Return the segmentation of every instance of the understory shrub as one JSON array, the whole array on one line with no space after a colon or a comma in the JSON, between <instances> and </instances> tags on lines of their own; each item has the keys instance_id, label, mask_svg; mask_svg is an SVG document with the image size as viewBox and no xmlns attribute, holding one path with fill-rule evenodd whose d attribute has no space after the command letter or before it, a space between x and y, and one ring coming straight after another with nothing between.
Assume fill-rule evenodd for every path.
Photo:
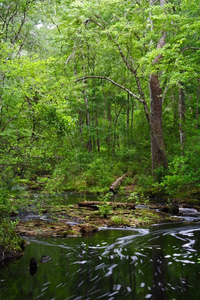
<instances>
[{"instance_id":1,"label":"understory shrub","mask_svg":"<svg viewBox=\"0 0 200 300\"><path fill-rule=\"evenodd\" d=\"M112 173L112 163L109 163L108 160L100 157L90 156L86 155L85 158L82 154L78 154L73 156L70 156L57 165L53 173L52 178L48 183L46 187L47 190L56 191L70 190L85 191L89 186L89 191L93 192L97 192L99 190L103 191L104 186L107 191L114 177Z\"/></svg>"},{"instance_id":2,"label":"understory shrub","mask_svg":"<svg viewBox=\"0 0 200 300\"><path fill-rule=\"evenodd\" d=\"M109 187L109 186L112 182L113 178L112 173L112 164L107 161L109 160L105 160L102 158L98 158L96 159L88 165L87 170L84 174L85 179L86 177L86 182L88 186L92 186Z\"/></svg>"},{"instance_id":3,"label":"understory shrub","mask_svg":"<svg viewBox=\"0 0 200 300\"><path fill-rule=\"evenodd\" d=\"M165 176L162 183L160 184L165 190L169 195L177 196L181 194L189 194L195 189L193 188L200 190L200 156L195 153L193 151L185 153L185 156L178 156L174 158L174 159L169 165L168 175Z\"/></svg>"}]
</instances>

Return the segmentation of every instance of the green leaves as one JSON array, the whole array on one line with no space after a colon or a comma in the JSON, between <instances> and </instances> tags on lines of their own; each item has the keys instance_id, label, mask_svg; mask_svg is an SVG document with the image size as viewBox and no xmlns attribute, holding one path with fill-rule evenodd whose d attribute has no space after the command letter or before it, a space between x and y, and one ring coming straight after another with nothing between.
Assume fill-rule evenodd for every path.
<instances>
[{"instance_id":1,"label":"green leaves","mask_svg":"<svg viewBox=\"0 0 200 300\"><path fill-rule=\"evenodd\" d=\"M16 2L10 1L2 1L2 41L0 47L0 90L1 94L0 127L1 153L5 162L9 155L11 168L15 169L16 165L22 170L22 164L27 165L27 173L39 173L39 169L50 164L51 171L55 169L57 163L61 181L70 180L70 170L74 170L76 179L79 170L84 178L82 187L96 185L105 190L114 176L110 174L110 167L105 166L106 159L100 159L98 155L104 154L118 166L118 159L123 169L132 168L137 173L150 173L150 145L149 130L141 104L137 99L128 96L125 90L119 89L120 84L146 101L147 111L150 103L149 82L149 75L155 72L162 88L163 106L163 126L170 161L174 161L174 173L170 175L177 176L175 160L176 154L179 158L179 148L178 87L182 88L185 96L186 118L182 122L185 130L191 139L196 133L192 131L198 122L197 83L199 72L200 50L199 32L200 34L199 8L195 0L189 1L185 0L168 3L162 8L157 0L151 7L149 1L93 0L26 1L22 0ZM157 45L164 31L167 33L166 44L158 49ZM96 154L82 167L83 157L87 157L86 151L91 151L89 155ZM88 75L97 75L97 79L91 78L77 83L77 79ZM68 160L68 155L75 161L72 165ZM118 83L118 88L110 83L113 81ZM155 57L159 57L159 63L155 63ZM104 80L104 78L111 78L110 82ZM63 177L62 168L67 175ZM189 159L187 165L193 165ZM133 156L126 153L134 153Z\"/></svg>"}]
</instances>

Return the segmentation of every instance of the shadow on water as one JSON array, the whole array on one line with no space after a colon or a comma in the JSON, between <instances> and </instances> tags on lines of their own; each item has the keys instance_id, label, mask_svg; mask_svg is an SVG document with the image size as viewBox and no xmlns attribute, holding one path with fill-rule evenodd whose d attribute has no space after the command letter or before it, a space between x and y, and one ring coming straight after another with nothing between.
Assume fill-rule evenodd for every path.
<instances>
[{"instance_id":1,"label":"shadow on water","mask_svg":"<svg viewBox=\"0 0 200 300\"><path fill-rule=\"evenodd\" d=\"M103 229L93 236L73 238L38 239L30 238L30 244L26 248L24 256L18 261L0 269L0 299L6 300L49 299L63 300L68 299L127 299L199 299L200 293L200 266L197 262L200 255L200 227L198 223L188 225L180 222L153 226L149 228L121 229ZM40 262L42 255L52 258L45 263Z\"/></svg>"}]
</instances>

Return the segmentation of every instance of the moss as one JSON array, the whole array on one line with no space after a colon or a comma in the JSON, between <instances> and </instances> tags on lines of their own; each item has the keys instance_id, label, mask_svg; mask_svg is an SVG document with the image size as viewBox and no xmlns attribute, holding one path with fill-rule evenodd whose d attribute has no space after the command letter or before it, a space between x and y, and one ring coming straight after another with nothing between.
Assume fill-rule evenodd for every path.
<instances>
[{"instance_id":1,"label":"moss","mask_svg":"<svg viewBox=\"0 0 200 300\"><path fill-rule=\"evenodd\" d=\"M6 223L6 226L3 221L1 224L1 228L0 247L0 262L5 261L20 257L23 253L26 243L26 241L21 238L16 234L15 229L15 225L11 224L13 223L11 222Z\"/></svg>"},{"instance_id":2,"label":"moss","mask_svg":"<svg viewBox=\"0 0 200 300\"><path fill-rule=\"evenodd\" d=\"M110 220L111 221L110 223L111 227L113 225L118 225L129 226L130 224L129 220L125 217L122 215L117 215L119 216L115 215L117 216L112 216Z\"/></svg>"},{"instance_id":3,"label":"moss","mask_svg":"<svg viewBox=\"0 0 200 300\"><path fill-rule=\"evenodd\" d=\"M66 230L68 231L62 230L64 231L58 231L57 234L58 235L65 237L69 235L69 233L70 235L72 231L70 230Z\"/></svg>"}]
</instances>

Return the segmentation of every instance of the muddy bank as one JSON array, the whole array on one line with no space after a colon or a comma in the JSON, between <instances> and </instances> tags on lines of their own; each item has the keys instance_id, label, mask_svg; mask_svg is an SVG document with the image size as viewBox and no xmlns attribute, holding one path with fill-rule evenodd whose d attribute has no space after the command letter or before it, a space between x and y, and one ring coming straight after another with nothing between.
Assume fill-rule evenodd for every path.
<instances>
[{"instance_id":1,"label":"muddy bank","mask_svg":"<svg viewBox=\"0 0 200 300\"><path fill-rule=\"evenodd\" d=\"M21 251L9 251L6 249L2 247L0 247L0 264L6 262L16 259L20 258L23 254L23 253L22 249Z\"/></svg>"},{"instance_id":2,"label":"muddy bank","mask_svg":"<svg viewBox=\"0 0 200 300\"><path fill-rule=\"evenodd\" d=\"M18 241L15 243L19 242L18 243L15 248L9 246L9 245L5 247L6 246L0 246L0 265L8 262L12 260L15 260L19 258L23 255L25 247L27 244L27 242L23 239L18 237Z\"/></svg>"}]
</instances>

